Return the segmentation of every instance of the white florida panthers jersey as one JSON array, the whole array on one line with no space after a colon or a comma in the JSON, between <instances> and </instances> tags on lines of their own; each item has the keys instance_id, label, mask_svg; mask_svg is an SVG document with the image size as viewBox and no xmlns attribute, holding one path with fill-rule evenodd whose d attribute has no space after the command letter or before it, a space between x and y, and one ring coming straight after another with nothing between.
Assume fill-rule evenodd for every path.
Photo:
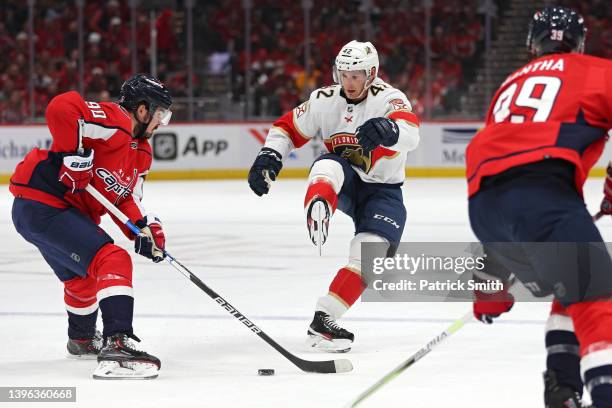
<instances>
[{"instance_id":1,"label":"white florida panthers jersey","mask_svg":"<svg viewBox=\"0 0 612 408\"><path fill-rule=\"evenodd\" d=\"M364 182L394 184L403 182L405 178L405 168L407 153L417 147L419 140L419 119L411 112L411 106L404 93L392 87L377 77L370 87L366 98L358 103L352 103L346 99L340 85L336 85L320 88L312 92L309 99L277 120L269 131L265 145L281 153L283 158L287 157L291 150L302 146L314 137L321 137L329 151L347 159ZM400 131L399 140L395 145L387 147L379 146L365 156L355 136L356 129L370 118L386 117L397 122Z\"/></svg>"}]
</instances>

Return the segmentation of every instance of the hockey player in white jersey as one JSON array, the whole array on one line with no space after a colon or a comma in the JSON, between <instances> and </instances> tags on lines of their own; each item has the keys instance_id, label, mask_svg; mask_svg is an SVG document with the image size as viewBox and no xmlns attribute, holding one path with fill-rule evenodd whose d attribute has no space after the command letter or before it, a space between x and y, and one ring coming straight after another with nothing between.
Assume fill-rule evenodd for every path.
<instances>
[{"instance_id":1,"label":"hockey player in white jersey","mask_svg":"<svg viewBox=\"0 0 612 408\"><path fill-rule=\"evenodd\" d=\"M406 218L401 189L404 180L407 153L417 147L419 140L419 120L411 111L411 105L404 94L378 78L379 60L375 47L369 42L351 41L343 47L336 58L333 73L335 85L314 90L307 101L285 114L274 123L249 173L248 181L252 190L260 196L269 192L271 181L275 180L282 167L282 161L294 149L302 146L314 137L322 137L329 152L316 159L310 170L304 206L310 240L320 248L327 238L329 221L337 209L354 219L355 235L350 243L348 262L338 271L329 288L329 293L318 299L313 320L308 330L307 346L330 352L345 352L350 350L354 335L340 326L338 320L360 296L364 288L361 275L361 242L386 243L389 254L394 252L401 238Z\"/></svg>"}]
</instances>

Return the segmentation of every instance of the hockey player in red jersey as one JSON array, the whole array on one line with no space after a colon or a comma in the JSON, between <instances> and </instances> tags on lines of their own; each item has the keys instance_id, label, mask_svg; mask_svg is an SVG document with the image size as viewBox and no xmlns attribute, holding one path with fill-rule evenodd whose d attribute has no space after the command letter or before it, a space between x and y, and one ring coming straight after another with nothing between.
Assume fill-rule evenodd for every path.
<instances>
[{"instance_id":1,"label":"hockey player in red jersey","mask_svg":"<svg viewBox=\"0 0 612 408\"><path fill-rule=\"evenodd\" d=\"M612 61L583 55L586 30L582 17L572 10L562 7L548 6L535 14L529 30L528 47L534 59L507 78L494 96L487 114L485 128L474 137L466 151L470 222L477 237L485 246L488 256L501 266L492 274L504 281L513 272L537 297L553 294L555 298L546 327L547 369L545 373L545 406L549 408L580 407L583 386L589 389L595 408L612 408L612 261L599 232L586 208L582 195L582 188L590 170L600 157L612 125ZM495 294L476 293L474 313L477 318L488 323L512 307L514 299L505 290ZM612 163L608 168L601 213L612 215Z\"/></svg>"},{"instance_id":2,"label":"hockey player in red jersey","mask_svg":"<svg viewBox=\"0 0 612 408\"><path fill-rule=\"evenodd\" d=\"M51 100L46 110L46 121L54 141L49 150L33 149L18 165L10 181L10 190L15 197L12 212L15 229L28 241L37 247L46 261L64 285L64 298L68 316L68 352L71 357L97 359L99 364L93 378L156 378L160 365L159 359L134 347L132 340L140 341L133 333L132 322L133 313L132 262L129 253L114 244L112 238L98 226L105 208L84 190L90 183L144 231L137 237L114 218L127 237L135 241L135 252L159 263L164 257L165 238L161 223L156 217L146 213L141 203L144 182L152 161L149 139L158 126L168 124L172 100L167 89L156 79L140 73L124 82L118 103L84 101L76 91L60 94ZM103 334L96 331L97 308L101 309Z\"/></svg>"},{"instance_id":3,"label":"hockey player in red jersey","mask_svg":"<svg viewBox=\"0 0 612 408\"><path fill-rule=\"evenodd\" d=\"M318 157L311 167L304 204L307 228L312 242L320 248L327 238L329 222L337 209L353 218L355 234L350 243L348 261L336 274L330 285L328 293L318 299L313 320L307 331L307 346L325 351L345 352L350 350L355 335L339 325L338 320L360 297L364 289L361 273L361 243L378 243L390 253L394 252L401 238L406 218L401 187L404 180L407 153L417 147L419 140L419 119L412 113L410 103L404 94L378 78L379 59L375 47L369 42L352 41L343 46L335 60L334 77L336 84L313 91L308 100L285 114L274 123L249 173L248 181L252 190L260 196L269 192L271 181L275 180L282 167L282 159L287 157L292 149L301 147L314 137L321 137L329 152Z\"/></svg>"}]
</instances>

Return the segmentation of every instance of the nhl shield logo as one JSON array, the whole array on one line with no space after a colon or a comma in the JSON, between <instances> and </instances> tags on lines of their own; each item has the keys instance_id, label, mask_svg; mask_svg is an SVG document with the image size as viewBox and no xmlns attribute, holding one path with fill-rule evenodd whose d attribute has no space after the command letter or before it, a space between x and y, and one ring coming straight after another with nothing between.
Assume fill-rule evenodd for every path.
<instances>
[{"instance_id":1,"label":"nhl shield logo","mask_svg":"<svg viewBox=\"0 0 612 408\"><path fill-rule=\"evenodd\" d=\"M153 141L152 145L153 151L153 155L156 160L176 160L178 156L178 139L175 133L168 132L162 133L156 133L153 137Z\"/></svg>"}]
</instances>

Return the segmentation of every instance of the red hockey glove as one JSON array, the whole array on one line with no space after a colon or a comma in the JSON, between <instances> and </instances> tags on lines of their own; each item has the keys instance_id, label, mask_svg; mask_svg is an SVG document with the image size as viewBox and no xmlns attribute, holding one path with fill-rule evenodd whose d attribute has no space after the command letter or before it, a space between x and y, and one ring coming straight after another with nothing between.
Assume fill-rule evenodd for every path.
<instances>
[{"instance_id":1,"label":"red hockey glove","mask_svg":"<svg viewBox=\"0 0 612 408\"><path fill-rule=\"evenodd\" d=\"M498 291L474 291L473 311L475 318L486 324L491 324L495 318L511 310L514 304L514 298L512 294L508 292L509 287L508 283L503 283L503 289ZM474 282L488 282L475 276L474 275Z\"/></svg>"},{"instance_id":2,"label":"red hockey glove","mask_svg":"<svg viewBox=\"0 0 612 408\"><path fill-rule=\"evenodd\" d=\"M68 187L69 191L72 193L78 193L84 190L85 188L90 182L93 176L93 166L94 150L89 149L81 154L73 154L64 156L62 165L60 169L58 180Z\"/></svg>"},{"instance_id":3,"label":"red hockey glove","mask_svg":"<svg viewBox=\"0 0 612 408\"><path fill-rule=\"evenodd\" d=\"M165 258L164 247L165 249L165 236L162 227L161 221L153 215L147 215L144 219L136 222L136 225L143 231L135 237L135 252L157 263L161 261Z\"/></svg>"},{"instance_id":4,"label":"red hockey glove","mask_svg":"<svg viewBox=\"0 0 612 408\"><path fill-rule=\"evenodd\" d=\"M600 209L601 213L605 215L612 215L612 161L608 164L607 171L607 176L605 180L604 189L604 198L601 204Z\"/></svg>"}]
</instances>

